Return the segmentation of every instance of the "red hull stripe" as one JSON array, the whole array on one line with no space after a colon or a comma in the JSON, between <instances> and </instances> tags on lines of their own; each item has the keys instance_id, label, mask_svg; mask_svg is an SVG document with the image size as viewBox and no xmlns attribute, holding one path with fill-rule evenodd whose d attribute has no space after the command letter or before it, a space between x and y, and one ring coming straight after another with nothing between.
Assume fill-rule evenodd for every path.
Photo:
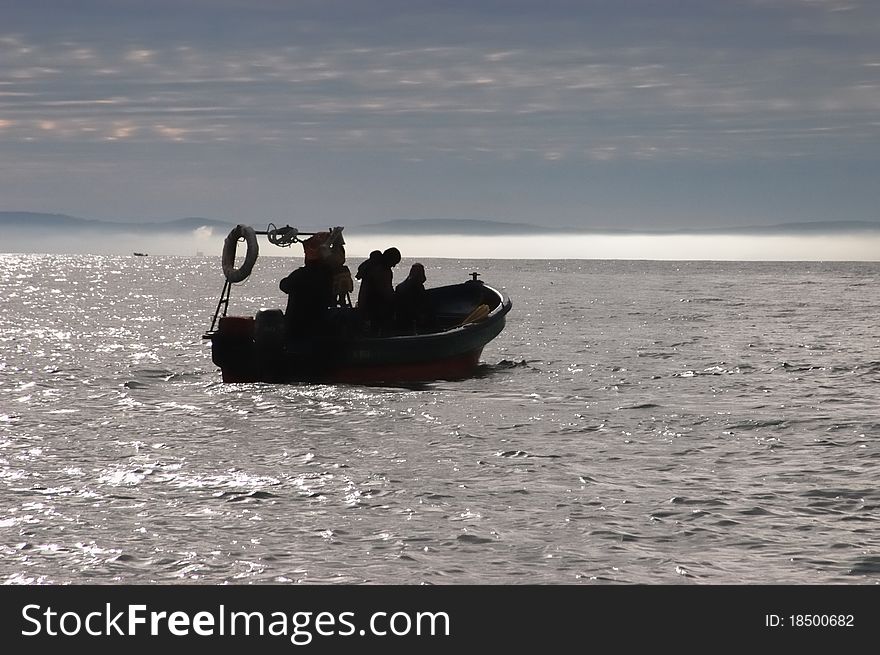
<instances>
[{"instance_id":1,"label":"red hull stripe","mask_svg":"<svg viewBox=\"0 0 880 655\"><path fill-rule=\"evenodd\" d=\"M414 382L460 379L470 376L478 364L482 348L465 354L439 361L403 364L346 367L329 370L320 375L317 381L324 382L347 383ZM237 372L231 369L222 369L222 378L224 383L248 383L261 381L243 372ZM294 372L290 377L295 380L297 377Z\"/></svg>"}]
</instances>

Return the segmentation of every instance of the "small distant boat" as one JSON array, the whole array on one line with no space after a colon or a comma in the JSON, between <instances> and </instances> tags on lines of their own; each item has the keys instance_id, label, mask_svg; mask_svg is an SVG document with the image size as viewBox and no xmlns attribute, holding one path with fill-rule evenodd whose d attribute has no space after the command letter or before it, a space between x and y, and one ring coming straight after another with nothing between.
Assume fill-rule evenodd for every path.
<instances>
[{"instance_id":1,"label":"small distant boat","mask_svg":"<svg viewBox=\"0 0 880 655\"><path fill-rule=\"evenodd\" d=\"M144 257L148 256L148 253L135 252L134 251L133 256Z\"/></svg>"},{"instance_id":2,"label":"small distant boat","mask_svg":"<svg viewBox=\"0 0 880 655\"><path fill-rule=\"evenodd\" d=\"M262 309L253 316L226 316L231 286L249 276L257 257L256 234L266 234L275 245L288 245L302 234L289 227L258 232L247 226L239 225L227 236L223 253L223 266L226 279L211 327L202 337L212 343L212 360L221 370L223 382L274 382L406 383L462 379L473 375L477 368L483 348L502 331L512 303L505 293L480 281L476 272L464 283L426 289L426 299L433 322L417 334L394 334L386 336L371 336L357 331L344 334L319 334L293 337L287 334L283 312L279 309ZM349 306L327 308L334 324L356 325L357 308ZM246 240L248 251L244 262L237 270L234 266L236 242Z\"/></svg>"}]
</instances>

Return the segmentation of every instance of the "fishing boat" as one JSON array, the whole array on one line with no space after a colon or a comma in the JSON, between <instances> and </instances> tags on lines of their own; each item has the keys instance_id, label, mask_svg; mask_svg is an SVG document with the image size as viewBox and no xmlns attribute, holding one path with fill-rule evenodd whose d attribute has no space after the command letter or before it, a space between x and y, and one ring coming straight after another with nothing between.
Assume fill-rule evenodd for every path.
<instances>
[{"instance_id":1,"label":"fishing boat","mask_svg":"<svg viewBox=\"0 0 880 655\"><path fill-rule=\"evenodd\" d=\"M346 297L326 311L326 328L312 334L291 334L282 309L261 309L253 316L229 315L228 311L231 288L250 275L258 256L258 236L265 235L272 244L283 247L302 242L307 260L343 244L341 227L332 228L326 232L303 233L289 226L278 228L270 224L264 232L245 225L236 225L224 241L222 262L225 281L210 328L202 337L211 342L212 361L220 368L223 382L235 383L258 382L406 383L464 379L476 373L484 346L501 333L512 304L504 291L485 284L475 271L462 283L425 289L425 303L431 320L414 332L375 335L363 330L358 308ZM242 240L248 245L244 263L235 267L236 247Z\"/></svg>"}]
</instances>

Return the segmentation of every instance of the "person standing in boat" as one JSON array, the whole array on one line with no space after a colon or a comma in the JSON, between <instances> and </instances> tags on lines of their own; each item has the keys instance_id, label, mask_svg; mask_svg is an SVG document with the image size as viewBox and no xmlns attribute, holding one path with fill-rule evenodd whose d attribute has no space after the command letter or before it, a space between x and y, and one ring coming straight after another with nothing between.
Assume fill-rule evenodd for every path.
<instances>
[{"instance_id":1,"label":"person standing in boat","mask_svg":"<svg viewBox=\"0 0 880 655\"><path fill-rule=\"evenodd\" d=\"M395 288L394 304L395 320L396 329L403 334L416 334L424 324L426 316L425 291L426 274L424 266L420 263L415 263L411 267L408 277Z\"/></svg>"},{"instance_id":2,"label":"person standing in boat","mask_svg":"<svg viewBox=\"0 0 880 655\"><path fill-rule=\"evenodd\" d=\"M380 336L388 332L393 322L394 304L393 269L401 260L400 251L395 247L390 247L377 257L374 252L367 261L359 266L357 275L361 280L357 305L367 324L367 331L376 336Z\"/></svg>"},{"instance_id":3,"label":"person standing in boat","mask_svg":"<svg viewBox=\"0 0 880 655\"><path fill-rule=\"evenodd\" d=\"M334 300L333 293L333 270L328 263L320 259L307 260L305 265L298 268L280 281L279 288L288 295L285 317L288 333L295 336L318 334L325 326L328 309Z\"/></svg>"},{"instance_id":4,"label":"person standing in boat","mask_svg":"<svg viewBox=\"0 0 880 655\"><path fill-rule=\"evenodd\" d=\"M355 279L362 280L366 275L370 268L381 265L382 253L380 250L375 250L370 253L369 258L361 263L358 267L356 272Z\"/></svg>"}]
</instances>

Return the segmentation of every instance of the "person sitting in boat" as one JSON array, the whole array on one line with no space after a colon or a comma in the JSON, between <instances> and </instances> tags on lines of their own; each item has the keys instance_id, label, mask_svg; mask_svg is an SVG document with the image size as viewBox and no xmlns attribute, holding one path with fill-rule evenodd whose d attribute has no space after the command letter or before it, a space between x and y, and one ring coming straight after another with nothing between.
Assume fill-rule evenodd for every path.
<instances>
[{"instance_id":1,"label":"person sitting in boat","mask_svg":"<svg viewBox=\"0 0 880 655\"><path fill-rule=\"evenodd\" d=\"M357 274L361 280L357 304L358 309L362 314L366 323L367 330L372 334L378 336L388 332L393 322L394 304L393 268L401 261L400 251L394 247L386 249L378 258L371 254L370 259L360 265Z\"/></svg>"},{"instance_id":2,"label":"person sitting in boat","mask_svg":"<svg viewBox=\"0 0 880 655\"><path fill-rule=\"evenodd\" d=\"M420 263L415 263L411 267L408 277L395 288L394 306L395 314L395 324L397 331L403 334L416 334L424 325L426 317L425 288L426 276L424 266Z\"/></svg>"},{"instance_id":3,"label":"person sitting in boat","mask_svg":"<svg viewBox=\"0 0 880 655\"><path fill-rule=\"evenodd\" d=\"M333 301L333 292L332 283L333 269L323 260L309 260L305 265L298 268L280 281L279 286L282 292L288 294L287 307L285 317L288 333L292 335L306 335L319 333L325 324L329 306Z\"/></svg>"}]
</instances>

